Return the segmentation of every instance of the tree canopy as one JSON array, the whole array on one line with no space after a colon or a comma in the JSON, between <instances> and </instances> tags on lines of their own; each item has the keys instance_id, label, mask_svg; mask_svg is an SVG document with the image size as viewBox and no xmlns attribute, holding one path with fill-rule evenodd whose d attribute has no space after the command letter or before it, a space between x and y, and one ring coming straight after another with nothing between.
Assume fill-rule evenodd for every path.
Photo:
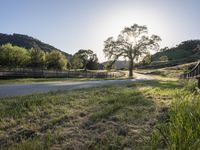
<instances>
[{"instance_id":1,"label":"tree canopy","mask_svg":"<svg viewBox=\"0 0 200 150\"><path fill-rule=\"evenodd\" d=\"M47 51L46 53L42 50L38 48L38 49L31 48L30 50L21 47L15 46L13 46L13 45L9 43L1 46L0 47L0 66L5 67L18 67L22 68L27 67L42 69L46 69L63 70L67 69L68 65L68 61L65 55L64 55L60 52L56 50L53 51L49 53Z\"/></svg>"},{"instance_id":2,"label":"tree canopy","mask_svg":"<svg viewBox=\"0 0 200 150\"><path fill-rule=\"evenodd\" d=\"M46 64L46 54L45 52L41 50L35 49L32 48L30 51L30 65L28 65L34 68L44 68Z\"/></svg>"},{"instance_id":3,"label":"tree canopy","mask_svg":"<svg viewBox=\"0 0 200 150\"><path fill-rule=\"evenodd\" d=\"M129 76L132 77L133 75L132 71L134 62L139 61L137 60L141 57L143 57L149 53L149 50L158 50L159 48L159 43L157 42L161 41L161 38L159 36L155 35L148 36L148 31L146 26L142 26L135 24L130 27L125 27L118 36L116 40L112 37L109 37L104 43L105 47L104 48L104 52L106 56L109 60L111 60L115 61L121 57L125 59L128 59L129 63Z\"/></svg>"},{"instance_id":4,"label":"tree canopy","mask_svg":"<svg viewBox=\"0 0 200 150\"><path fill-rule=\"evenodd\" d=\"M0 48L0 65L10 67L22 67L26 66L27 62L31 59L30 58L28 54L28 51L24 48L23 48L16 46L12 46L9 42L8 44L2 45Z\"/></svg>"},{"instance_id":5,"label":"tree canopy","mask_svg":"<svg viewBox=\"0 0 200 150\"><path fill-rule=\"evenodd\" d=\"M50 69L63 70L67 69L67 64L68 62L66 58L61 52L55 50L51 52L47 55L47 68Z\"/></svg>"},{"instance_id":6,"label":"tree canopy","mask_svg":"<svg viewBox=\"0 0 200 150\"><path fill-rule=\"evenodd\" d=\"M76 53L74 55L72 59L72 63L74 68L77 69L84 69L86 71L88 69L97 69L98 61L97 55L95 54L94 53L92 50L86 50L82 49L80 50Z\"/></svg>"}]
</instances>

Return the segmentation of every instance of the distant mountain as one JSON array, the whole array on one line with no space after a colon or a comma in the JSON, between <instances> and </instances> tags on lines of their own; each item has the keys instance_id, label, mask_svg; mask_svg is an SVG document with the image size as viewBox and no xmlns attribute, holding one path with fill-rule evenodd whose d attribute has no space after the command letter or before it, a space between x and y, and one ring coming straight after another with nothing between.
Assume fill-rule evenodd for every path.
<instances>
[{"instance_id":1,"label":"distant mountain","mask_svg":"<svg viewBox=\"0 0 200 150\"><path fill-rule=\"evenodd\" d=\"M152 61L150 65L148 65L148 67L157 68L167 67L174 66L187 63L194 62L200 60L200 40L189 40L181 43L175 47L162 49L161 51L152 55L151 60ZM162 60L162 58L168 59L166 60Z\"/></svg>"},{"instance_id":2,"label":"distant mountain","mask_svg":"<svg viewBox=\"0 0 200 150\"><path fill-rule=\"evenodd\" d=\"M113 64L112 68L115 69L128 69L129 64L128 61L117 61ZM108 63L110 62L108 61L104 62L101 64L104 66Z\"/></svg>"},{"instance_id":3,"label":"distant mountain","mask_svg":"<svg viewBox=\"0 0 200 150\"><path fill-rule=\"evenodd\" d=\"M18 34L14 34L10 35L8 34L4 34L0 33L0 45L6 44L7 43L11 43L13 45L26 48L27 49L35 48L36 49L40 49L47 52L51 52L52 50L56 50L60 51L64 54L69 58L71 57L71 55L60 50L50 45L40 41L40 40L34 38L26 35Z\"/></svg>"}]
</instances>

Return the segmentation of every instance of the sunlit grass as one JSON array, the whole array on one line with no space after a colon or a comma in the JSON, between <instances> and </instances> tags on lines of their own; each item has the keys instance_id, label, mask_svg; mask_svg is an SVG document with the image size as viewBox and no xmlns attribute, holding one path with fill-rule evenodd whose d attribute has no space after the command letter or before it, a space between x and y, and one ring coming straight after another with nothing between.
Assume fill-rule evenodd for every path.
<instances>
[{"instance_id":1,"label":"sunlit grass","mask_svg":"<svg viewBox=\"0 0 200 150\"><path fill-rule=\"evenodd\" d=\"M198 101L200 97L193 92L193 83L182 83L172 80L156 80L152 81L136 82L121 86L111 86L95 88L80 90L52 92L44 94L38 94L30 96L26 96L0 99L0 142L1 148L12 149L61 149L65 148L70 149L151 149L181 149L196 149L199 143L199 128L200 102ZM183 88L183 85L190 85L190 88Z\"/></svg>"},{"instance_id":2,"label":"sunlit grass","mask_svg":"<svg viewBox=\"0 0 200 150\"><path fill-rule=\"evenodd\" d=\"M20 83L32 83L47 82L70 82L83 81L87 81L102 80L114 80L123 79L121 78L18 78L14 79L0 79L0 84L10 84L17 83L15 84Z\"/></svg>"}]
</instances>

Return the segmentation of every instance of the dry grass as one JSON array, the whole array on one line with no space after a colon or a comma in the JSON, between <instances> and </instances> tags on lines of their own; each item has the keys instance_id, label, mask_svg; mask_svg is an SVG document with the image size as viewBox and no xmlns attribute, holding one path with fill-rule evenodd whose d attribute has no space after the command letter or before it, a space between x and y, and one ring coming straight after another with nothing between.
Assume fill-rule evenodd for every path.
<instances>
[{"instance_id":1,"label":"dry grass","mask_svg":"<svg viewBox=\"0 0 200 150\"><path fill-rule=\"evenodd\" d=\"M174 88L180 89L180 85L173 81L147 81L142 83L140 82L134 83L124 86L113 86L89 89L82 90L53 92L51 93L28 96L9 98L0 99L0 144L2 149L74 149L124 149L128 148L135 149L148 149L150 137L155 126L160 120L165 120L168 107L172 100Z\"/></svg>"}]
</instances>

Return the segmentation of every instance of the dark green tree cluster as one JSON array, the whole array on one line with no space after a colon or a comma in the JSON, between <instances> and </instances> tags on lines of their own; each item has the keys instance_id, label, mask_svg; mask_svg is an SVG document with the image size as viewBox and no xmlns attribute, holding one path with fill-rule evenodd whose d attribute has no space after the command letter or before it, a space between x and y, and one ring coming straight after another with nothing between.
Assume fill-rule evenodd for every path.
<instances>
[{"instance_id":1,"label":"dark green tree cluster","mask_svg":"<svg viewBox=\"0 0 200 150\"><path fill-rule=\"evenodd\" d=\"M82 49L80 50L73 55L71 63L72 63L72 68L75 69L84 69L86 71L87 69L91 70L95 70L98 69L98 59L96 54L93 54L95 53L91 50L84 50Z\"/></svg>"},{"instance_id":2,"label":"dark green tree cluster","mask_svg":"<svg viewBox=\"0 0 200 150\"><path fill-rule=\"evenodd\" d=\"M54 50L48 53L49 52L45 52L40 49L35 49L31 48L30 50L9 44L5 44L5 45L0 46L0 66L5 67L28 67L42 69L64 70L69 69L67 68L68 64L68 61L66 57L60 52L56 50Z\"/></svg>"}]
</instances>

